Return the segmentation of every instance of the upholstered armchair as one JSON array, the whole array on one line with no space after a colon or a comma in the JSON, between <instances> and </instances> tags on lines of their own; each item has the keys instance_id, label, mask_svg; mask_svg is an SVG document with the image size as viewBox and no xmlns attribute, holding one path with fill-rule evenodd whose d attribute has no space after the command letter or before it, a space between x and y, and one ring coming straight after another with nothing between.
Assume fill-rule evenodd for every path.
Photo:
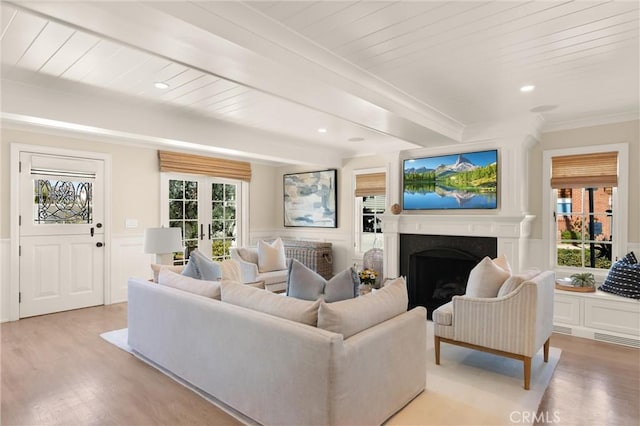
<instances>
[{"instance_id":1,"label":"upholstered armchair","mask_svg":"<svg viewBox=\"0 0 640 426\"><path fill-rule=\"evenodd\" d=\"M280 292L286 290L286 285L288 270L285 264L283 269L264 271L260 272L258 257L258 247L251 247L233 248L230 248L230 256L232 260L236 261L239 266L241 281L243 283L252 283L263 282L266 289L273 292Z\"/></svg>"},{"instance_id":2,"label":"upholstered armchair","mask_svg":"<svg viewBox=\"0 0 640 426\"><path fill-rule=\"evenodd\" d=\"M435 364L440 365L440 344L443 342L483 351L523 361L524 367L524 388L528 390L530 386L532 357L543 347L544 362L548 361L550 336L553 328L553 305L555 274L551 271L545 271L530 278L526 277L515 285L513 290L501 291L497 297L482 297L454 296L450 302L433 311L435 354Z\"/></svg>"}]
</instances>

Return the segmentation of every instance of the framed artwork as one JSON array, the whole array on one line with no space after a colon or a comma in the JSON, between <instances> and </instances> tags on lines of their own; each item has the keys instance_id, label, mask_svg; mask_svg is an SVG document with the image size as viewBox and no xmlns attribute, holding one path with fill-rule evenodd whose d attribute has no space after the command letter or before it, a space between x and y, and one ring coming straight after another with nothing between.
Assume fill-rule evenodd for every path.
<instances>
[{"instance_id":1,"label":"framed artwork","mask_svg":"<svg viewBox=\"0 0 640 426\"><path fill-rule=\"evenodd\" d=\"M337 169L328 170L301 173L285 174L283 191L284 197L284 227L304 227L337 228Z\"/></svg>"}]
</instances>

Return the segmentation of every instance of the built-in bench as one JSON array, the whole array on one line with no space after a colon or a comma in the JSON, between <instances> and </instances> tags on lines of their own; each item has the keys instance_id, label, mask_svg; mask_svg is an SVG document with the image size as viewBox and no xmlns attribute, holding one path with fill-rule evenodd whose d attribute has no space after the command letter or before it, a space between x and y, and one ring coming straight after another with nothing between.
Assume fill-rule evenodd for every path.
<instances>
[{"instance_id":1,"label":"built-in bench","mask_svg":"<svg viewBox=\"0 0 640 426\"><path fill-rule=\"evenodd\" d=\"M580 293L560 290L556 289L554 304L554 331L575 336L640 348L640 301L623 297L600 291L592 293Z\"/></svg>"}]
</instances>

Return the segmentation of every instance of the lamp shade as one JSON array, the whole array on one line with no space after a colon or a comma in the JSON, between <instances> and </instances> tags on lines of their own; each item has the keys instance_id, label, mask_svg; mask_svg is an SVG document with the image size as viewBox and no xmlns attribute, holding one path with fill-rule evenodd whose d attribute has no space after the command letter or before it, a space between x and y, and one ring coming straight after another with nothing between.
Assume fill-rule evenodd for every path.
<instances>
[{"instance_id":1,"label":"lamp shade","mask_svg":"<svg viewBox=\"0 0 640 426\"><path fill-rule=\"evenodd\" d=\"M177 252L183 250L182 243L181 228L173 227L163 227L159 228L147 228L144 232L144 253L163 254Z\"/></svg>"}]
</instances>

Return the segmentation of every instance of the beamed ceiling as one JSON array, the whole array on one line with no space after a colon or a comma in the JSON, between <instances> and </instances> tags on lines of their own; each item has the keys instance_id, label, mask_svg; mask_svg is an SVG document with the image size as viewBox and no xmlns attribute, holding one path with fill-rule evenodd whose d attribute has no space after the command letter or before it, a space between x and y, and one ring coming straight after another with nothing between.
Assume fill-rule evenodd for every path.
<instances>
[{"instance_id":1,"label":"beamed ceiling","mask_svg":"<svg viewBox=\"0 0 640 426\"><path fill-rule=\"evenodd\" d=\"M130 2L1 2L2 113L4 126L41 126L134 142L173 146L282 164L339 164L341 158L465 142L465 131L472 127L535 117L546 129L596 120L639 117L639 3L635 1L439 1ZM534 84L536 90L522 94L520 86ZM169 85L164 91L153 86L158 81Z\"/></svg>"}]
</instances>

